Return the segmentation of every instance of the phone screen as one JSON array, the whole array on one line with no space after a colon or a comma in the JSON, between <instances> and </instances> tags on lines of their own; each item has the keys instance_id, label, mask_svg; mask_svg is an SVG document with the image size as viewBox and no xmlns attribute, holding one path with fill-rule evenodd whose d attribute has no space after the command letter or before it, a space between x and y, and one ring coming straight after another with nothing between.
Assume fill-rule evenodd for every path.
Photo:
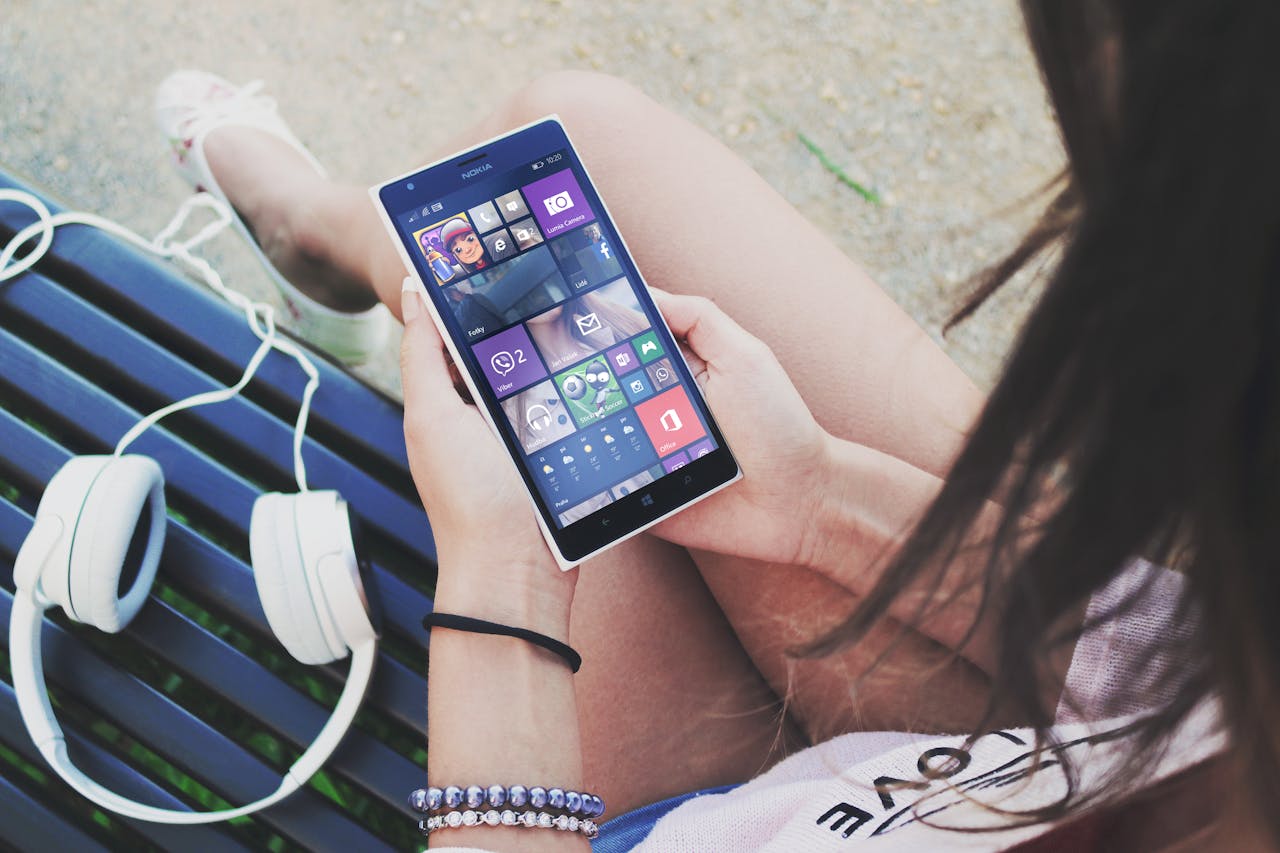
<instances>
[{"instance_id":1,"label":"phone screen","mask_svg":"<svg viewBox=\"0 0 1280 853\"><path fill-rule=\"evenodd\" d=\"M465 368L537 500L547 525L568 560L579 559L735 479L738 471L675 343L646 291L636 267L558 121L547 120L378 188L378 197L445 326Z\"/></svg>"}]
</instances>

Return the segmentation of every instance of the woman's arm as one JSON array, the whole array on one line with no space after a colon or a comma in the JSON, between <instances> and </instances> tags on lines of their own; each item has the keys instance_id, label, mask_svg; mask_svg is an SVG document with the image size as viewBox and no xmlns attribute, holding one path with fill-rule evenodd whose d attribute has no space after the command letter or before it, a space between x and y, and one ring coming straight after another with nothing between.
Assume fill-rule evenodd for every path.
<instances>
[{"instance_id":1,"label":"woman's arm","mask_svg":"<svg viewBox=\"0 0 1280 853\"><path fill-rule=\"evenodd\" d=\"M827 479L813 525L809 566L862 598L871 592L884 570L942 487L943 480L887 453L827 436ZM991 541L1004 516L1003 508L990 500L976 518L940 581L927 569L920 579L905 587L889 605L888 616L953 650L988 675L995 674L1000 611L997 601L982 610L982 594ZM1074 640L1054 648L1048 662L1047 707L1056 706L1075 647ZM1072 633L1082 624L1088 604L1086 599L1067 618L1061 627L1064 634ZM1033 535L1034 518L1022 518L1020 534Z\"/></svg>"},{"instance_id":2,"label":"woman's arm","mask_svg":"<svg viewBox=\"0 0 1280 853\"><path fill-rule=\"evenodd\" d=\"M435 610L526 629L566 642L577 572L560 572L546 547L515 469L475 407L465 403L454 388L441 341L415 289L401 295L405 329L401 355L405 403L405 433L411 471L433 526L439 562ZM513 785L583 791L582 760L572 672L566 661L525 640L436 627L432 630L429 661L428 730L429 779L432 787ZM496 851L590 850L584 835L553 829L481 825L437 830L430 837L430 845L478 847Z\"/></svg>"},{"instance_id":3,"label":"woman's arm","mask_svg":"<svg viewBox=\"0 0 1280 853\"><path fill-rule=\"evenodd\" d=\"M806 567L853 596L839 613L815 606L791 615L797 634L814 640L875 587L884 570L942 486L942 479L888 454L832 436L818 425L772 352L706 299L654 292L674 335L688 343L690 364L744 473L744 481L662 523L655 532L689 548L736 556L764 564ZM918 582L894 600L888 616L962 656L989 676L995 669L993 638L997 630L995 609L980 612L980 592L990 535L1003 514L999 505L991 504L980 514L921 621L919 608L934 591L928 582ZM1053 668L1065 672L1071 649L1064 649Z\"/></svg>"},{"instance_id":4,"label":"woman's arm","mask_svg":"<svg viewBox=\"0 0 1280 853\"><path fill-rule=\"evenodd\" d=\"M828 436L824 483L819 489L822 496L808 530L812 538L805 548L807 566L863 599L874 589L886 567L942 486L942 480L886 453ZM895 597L888 610L888 616L959 653L986 674L995 672L993 612L980 614L981 578L988 552L983 545L1000 519L1001 509L992 503L978 517L967 540L939 584L932 583L933 572L924 573L929 580L915 582Z\"/></svg>"},{"instance_id":5,"label":"woman's arm","mask_svg":"<svg viewBox=\"0 0 1280 853\"><path fill-rule=\"evenodd\" d=\"M583 791L582 762L572 671L563 659L522 639L462 632L435 627L430 640L428 709L429 777L433 786L520 785ZM501 624L524 627L557 639L567 638L571 595L556 586L561 574L549 556L541 563L519 565L497 560L492 552L463 557L441 554L435 606L439 612L472 616ZM541 851L590 850L583 835L539 828L478 826L439 830L431 835L431 846L451 845L480 847L496 851ZM528 584L512 582L523 577Z\"/></svg>"}]
</instances>

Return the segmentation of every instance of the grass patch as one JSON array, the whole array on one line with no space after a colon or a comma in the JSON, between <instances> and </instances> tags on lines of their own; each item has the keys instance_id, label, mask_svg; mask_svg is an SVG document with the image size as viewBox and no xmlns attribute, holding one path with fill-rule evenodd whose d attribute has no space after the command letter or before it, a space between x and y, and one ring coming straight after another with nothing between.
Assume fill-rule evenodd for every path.
<instances>
[{"instance_id":1,"label":"grass patch","mask_svg":"<svg viewBox=\"0 0 1280 853\"><path fill-rule=\"evenodd\" d=\"M21 497L21 493L17 487L6 480L0 479L0 499L17 506Z\"/></svg>"},{"instance_id":2,"label":"grass patch","mask_svg":"<svg viewBox=\"0 0 1280 853\"><path fill-rule=\"evenodd\" d=\"M833 160L818 144L801 131L796 131L797 138L818 160L823 167L843 184L851 189L871 204L878 206L883 202L875 190L868 188L848 175L847 171Z\"/></svg>"},{"instance_id":3,"label":"grass patch","mask_svg":"<svg viewBox=\"0 0 1280 853\"><path fill-rule=\"evenodd\" d=\"M46 786L51 776L46 770L27 761L19 754L3 744L0 744L0 762L16 768L19 774L39 786Z\"/></svg>"},{"instance_id":4,"label":"grass patch","mask_svg":"<svg viewBox=\"0 0 1280 853\"><path fill-rule=\"evenodd\" d=\"M883 203L880 194L874 189L866 186L849 175L846 169L834 161L832 157L815 141L802 131L796 129L762 104L757 103L756 107L762 114L782 126L795 135L798 141L817 159L824 169L834 176L841 183L852 190L870 204L878 206Z\"/></svg>"}]
</instances>

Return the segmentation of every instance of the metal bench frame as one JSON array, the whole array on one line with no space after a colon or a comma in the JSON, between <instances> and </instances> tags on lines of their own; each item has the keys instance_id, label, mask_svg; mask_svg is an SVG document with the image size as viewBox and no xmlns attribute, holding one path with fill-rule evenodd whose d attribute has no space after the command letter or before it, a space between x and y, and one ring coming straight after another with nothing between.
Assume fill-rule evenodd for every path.
<instances>
[{"instance_id":1,"label":"metal bench frame","mask_svg":"<svg viewBox=\"0 0 1280 853\"><path fill-rule=\"evenodd\" d=\"M174 827L129 820L98 810L65 786L41 761L20 722L8 675L7 642L12 563L45 484L71 454L107 452L140 415L171 400L233 383L258 342L235 310L161 265L91 228L59 228L51 253L26 274L0 286L0 633L6 646L0 686L0 842L19 849L384 850L412 848L416 834L402 797L425 780L426 638L418 623L431 606L436 557L429 527L407 470L400 406L333 364L317 358L322 377L304 450L311 486L339 490L362 524L385 625L377 672L356 726L313 784L281 805L227 825ZM291 428L305 380L293 361L273 351L241 398L173 416L141 436L131 450L154 457L165 471L170 520L156 589L132 626L112 638L54 616L44 632L45 670L76 762L92 776L126 795L161 806L201 808L198 786L234 806L263 796L322 725L345 675L346 662L319 669L298 664L274 641L258 602L248 558L248 523L253 500L262 491L292 489ZM0 205L0 243L31 220L17 205ZM2 173L0 186L23 188Z\"/></svg>"}]
</instances>

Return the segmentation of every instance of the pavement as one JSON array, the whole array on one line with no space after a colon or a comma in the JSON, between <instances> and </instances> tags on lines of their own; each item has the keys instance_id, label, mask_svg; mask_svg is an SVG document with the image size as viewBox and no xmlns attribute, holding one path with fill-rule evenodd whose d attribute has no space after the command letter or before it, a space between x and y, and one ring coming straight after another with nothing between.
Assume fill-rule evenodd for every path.
<instances>
[{"instance_id":1,"label":"pavement","mask_svg":"<svg viewBox=\"0 0 1280 853\"><path fill-rule=\"evenodd\" d=\"M721 138L848 254L858 259L932 335L957 303L968 278L1012 247L1037 210L1028 200L1063 167L1060 144L1013 0L900 0L729 2L526 0L322 2L95 2L7 0L0 30L0 167L28 179L68 206L107 215L147 235L163 227L187 191L173 173L150 111L154 87L172 69L187 67L209 69L237 82L263 78L294 129L335 176L367 184L401 173L530 79L559 68L594 69L626 78L665 105ZM942 342L949 353L981 385L990 386L1020 319L1035 295L1035 282L1025 277ZM270 295L268 281L231 234L219 238L211 253L229 281L254 294ZM398 382L391 350L364 373L393 392ZM874 205L836 176L832 167L880 196Z\"/></svg>"}]
</instances>

